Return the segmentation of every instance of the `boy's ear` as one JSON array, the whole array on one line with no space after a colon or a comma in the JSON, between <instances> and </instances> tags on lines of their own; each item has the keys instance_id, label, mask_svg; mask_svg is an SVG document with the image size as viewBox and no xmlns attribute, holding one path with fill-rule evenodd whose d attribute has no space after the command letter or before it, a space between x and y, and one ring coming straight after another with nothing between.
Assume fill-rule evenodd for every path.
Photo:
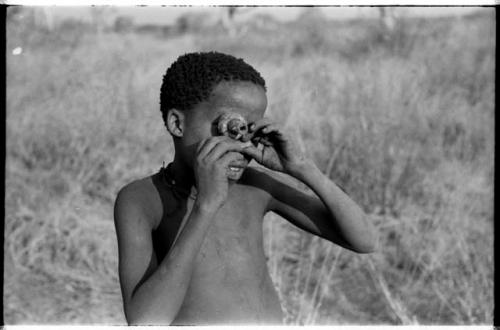
<instances>
[{"instance_id":1,"label":"boy's ear","mask_svg":"<svg viewBox=\"0 0 500 330\"><path fill-rule=\"evenodd\" d=\"M183 112L176 109L170 109L167 113L167 129L173 136L177 137L181 137L183 136L184 126L184 120L185 116Z\"/></svg>"}]
</instances>

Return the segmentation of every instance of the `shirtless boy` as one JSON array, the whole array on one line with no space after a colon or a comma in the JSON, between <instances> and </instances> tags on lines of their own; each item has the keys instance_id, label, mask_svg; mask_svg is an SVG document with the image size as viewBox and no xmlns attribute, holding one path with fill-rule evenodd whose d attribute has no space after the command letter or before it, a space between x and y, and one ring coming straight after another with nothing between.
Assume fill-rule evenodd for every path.
<instances>
[{"instance_id":1,"label":"shirtless boy","mask_svg":"<svg viewBox=\"0 0 500 330\"><path fill-rule=\"evenodd\" d=\"M302 229L358 253L372 252L376 246L376 233L360 207L301 153L294 137L264 117L267 103L265 82L258 72L242 60L220 53L189 53L178 58L166 72L161 89L161 112L167 129L173 139L175 154L173 162L155 174L128 184L118 194L114 211L119 250L119 274L126 318L129 324L189 325L240 324L281 324L283 317L279 299L268 272L263 246L262 224L264 215L271 210ZM219 126L225 114L236 116L226 132ZM263 166L248 166L252 160ZM303 189L301 182L311 189Z\"/></svg>"}]
</instances>

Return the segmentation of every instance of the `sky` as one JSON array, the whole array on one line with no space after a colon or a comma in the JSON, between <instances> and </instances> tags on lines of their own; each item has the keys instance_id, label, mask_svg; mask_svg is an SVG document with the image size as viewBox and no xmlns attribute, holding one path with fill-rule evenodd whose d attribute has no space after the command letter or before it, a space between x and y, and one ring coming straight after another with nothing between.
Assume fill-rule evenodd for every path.
<instances>
[{"instance_id":1,"label":"sky","mask_svg":"<svg viewBox=\"0 0 500 330\"><path fill-rule=\"evenodd\" d=\"M218 14L224 7L194 6L189 7L183 6L165 6L167 7L153 6L140 7L138 6L111 6L108 15L115 17L120 15L132 17L136 24L162 24L166 25L173 24L180 15L190 12L208 12ZM492 10L491 8L471 7L399 7L397 10L406 15L431 16L454 16L466 14L478 10ZM281 21L286 21L295 19L301 12L304 9L300 7L241 7L238 19L248 19L253 15L259 13L266 13ZM377 9L372 7L318 7L328 18L335 19L346 19L358 17L368 17L377 15ZM90 6L74 7L51 6L46 8L52 13L55 20L67 18L79 18L83 20L90 20Z\"/></svg>"}]
</instances>

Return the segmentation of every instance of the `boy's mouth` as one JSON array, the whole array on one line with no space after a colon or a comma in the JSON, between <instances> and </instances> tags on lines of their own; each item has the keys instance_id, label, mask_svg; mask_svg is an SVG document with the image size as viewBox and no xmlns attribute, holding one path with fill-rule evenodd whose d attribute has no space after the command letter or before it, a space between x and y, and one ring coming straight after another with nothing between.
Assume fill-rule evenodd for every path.
<instances>
[{"instance_id":1,"label":"boy's mouth","mask_svg":"<svg viewBox=\"0 0 500 330\"><path fill-rule=\"evenodd\" d=\"M241 172L247 167L248 163L249 162L243 161L239 162L230 163L228 166L228 168L232 173L236 174Z\"/></svg>"},{"instance_id":2,"label":"boy's mouth","mask_svg":"<svg viewBox=\"0 0 500 330\"><path fill-rule=\"evenodd\" d=\"M244 169L241 167L229 166L229 169L231 172L237 174L235 173L239 173Z\"/></svg>"}]
</instances>

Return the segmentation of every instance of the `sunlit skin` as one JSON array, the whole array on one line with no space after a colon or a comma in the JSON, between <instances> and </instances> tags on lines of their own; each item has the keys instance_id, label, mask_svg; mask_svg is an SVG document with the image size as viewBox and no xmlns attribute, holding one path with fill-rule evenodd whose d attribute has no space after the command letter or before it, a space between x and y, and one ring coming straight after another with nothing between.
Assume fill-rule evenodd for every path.
<instances>
[{"instance_id":1,"label":"sunlit skin","mask_svg":"<svg viewBox=\"0 0 500 330\"><path fill-rule=\"evenodd\" d=\"M267 105L267 98L264 89L249 82L222 82L214 88L209 99L186 111L170 110L167 119L167 127L174 140L175 154L171 169L178 186L196 193L196 198L183 198L177 200L171 196L160 196L150 177L133 182L120 191L115 206L115 218L119 247L119 271L126 317L129 324L196 325L235 324L282 324L283 314L279 299L268 272L263 246L262 220L265 214L272 210L300 228L356 252L365 253L375 250L377 239L374 229L359 206L321 172L298 148L295 138L264 116ZM238 140L218 135L217 118L226 113L238 113L250 124L248 134ZM160 238L153 242L152 233L154 229ZM162 256L166 242L172 245ZM251 161L260 163L260 167L249 165ZM171 201L169 205L162 205L162 199ZM300 181L311 189L301 189ZM166 188L164 194L172 194Z\"/></svg>"}]
</instances>

